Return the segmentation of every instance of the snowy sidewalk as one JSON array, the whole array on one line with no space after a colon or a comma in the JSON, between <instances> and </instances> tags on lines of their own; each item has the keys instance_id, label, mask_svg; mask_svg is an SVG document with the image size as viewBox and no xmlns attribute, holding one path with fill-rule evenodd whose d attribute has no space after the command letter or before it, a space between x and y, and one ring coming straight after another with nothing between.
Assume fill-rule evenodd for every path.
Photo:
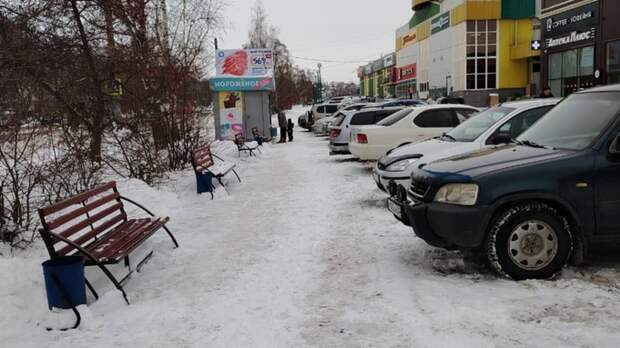
<instances>
[{"instance_id":1,"label":"snowy sidewalk","mask_svg":"<svg viewBox=\"0 0 620 348\"><path fill-rule=\"evenodd\" d=\"M230 197L220 190L212 202L207 195L196 196L192 171L181 174L171 186L158 191L133 182L124 183L123 192L144 202L158 212L171 215L173 229L182 247L174 251L164 234L154 238L155 256L126 286L133 304L126 307L113 290L91 306L83 328L68 332L46 332L40 323L45 314L39 263L45 255L41 250L37 258L0 258L3 278L0 287L0 305L4 310L0 317L0 342L2 347L325 347L488 347L615 346L619 341L620 309L617 271L606 267L582 273L569 269L561 279L553 282L531 281L519 283L498 279L492 274L443 274L434 270L426 253L431 250L385 210L385 196L376 189L370 177L370 166L344 157L329 157L326 140L298 131L294 143L268 145L258 159L241 159L242 185L231 180Z\"/></svg>"}]
</instances>

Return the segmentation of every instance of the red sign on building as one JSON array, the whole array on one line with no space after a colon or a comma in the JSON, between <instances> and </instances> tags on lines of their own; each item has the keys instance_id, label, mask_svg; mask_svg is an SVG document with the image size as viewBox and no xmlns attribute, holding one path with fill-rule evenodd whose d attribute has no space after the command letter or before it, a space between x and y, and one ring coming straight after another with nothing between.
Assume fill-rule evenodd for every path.
<instances>
[{"instance_id":1,"label":"red sign on building","mask_svg":"<svg viewBox=\"0 0 620 348\"><path fill-rule=\"evenodd\" d=\"M417 66L415 63L413 64L401 67L398 68L397 76L397 80L404 80L413 79L417 77Z\"/></svg>"}]
</instances>

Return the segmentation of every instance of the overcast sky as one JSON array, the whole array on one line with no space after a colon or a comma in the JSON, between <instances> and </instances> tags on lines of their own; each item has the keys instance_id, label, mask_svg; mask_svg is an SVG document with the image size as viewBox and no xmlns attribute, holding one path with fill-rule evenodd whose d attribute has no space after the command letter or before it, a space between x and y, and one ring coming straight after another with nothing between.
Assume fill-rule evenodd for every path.
<instances>
[{"instance_id":1,"label":"overcast sky","mask_svg":"<svg viewBox=\"0 0 620 348\"><path fill-rule=\"evenodd\" d=\"M365 0L262 0L270 23L279 29L281 41L287 45L293 56L323 60L322 74L325 81L359 81L356 76L356 68L394 50L395 30L409 20L413 13L411 9L411 0L385 0L381 1ZM230 26L220 39L220 48L238 48L247 40L250 18L250 11L256 0L229 0L230 4L225 13ZM316 69L318 62L294 57L295 63L301 67Z\"/></svg>"}]
</instances>

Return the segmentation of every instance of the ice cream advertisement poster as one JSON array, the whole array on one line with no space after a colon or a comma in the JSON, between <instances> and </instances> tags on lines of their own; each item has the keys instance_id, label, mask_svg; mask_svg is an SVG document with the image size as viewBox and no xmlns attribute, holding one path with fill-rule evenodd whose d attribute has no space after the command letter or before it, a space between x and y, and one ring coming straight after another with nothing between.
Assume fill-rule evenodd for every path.
<instances>
[{"instance_id":1,"label":"ice cream advertisement poster","mask_svg":"<svg viewBox=\"0 0 620 348\"><path fill-rule=\"evenodd\" d=\"M216 76L242 77L250 77L273 76L274 62L273 51L270 49L234 49L230 50L216 50Z\"/></svg>"},{"instance_id":2,"label":"ice cream advertisement poster","mask_svg":"<svg viewBox=\"0 0 620 348\"><path fill-rule=\"evenodd\" d=\"M243 93L239 92L219 92L220 132L221 139L234 139L235 135L243 133Z\"/></svg>"}]
</instances>

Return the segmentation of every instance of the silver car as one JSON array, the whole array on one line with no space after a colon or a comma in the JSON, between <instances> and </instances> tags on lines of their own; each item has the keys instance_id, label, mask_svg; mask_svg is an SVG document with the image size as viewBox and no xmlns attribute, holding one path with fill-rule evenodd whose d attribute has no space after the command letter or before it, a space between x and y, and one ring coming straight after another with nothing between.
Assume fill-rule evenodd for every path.
<instances>
[{"instance_id":1,"label":"silver car","mask_svg":"<svg viewBox=\"0 0 620 348\"><path fill-rule=\"evenodd\" d=\"M406 145L392 150L379 160L373 170L373 177L378 187L385 192L395 196L398 185L408 186L413 168L420 163L429 163L436 160L480 149L486 146L490 146L508 142L517 137L531 126L562 99L556 98L551 99L536 99L504 103L486 110L464 122L441 137L417 143Z\"/></svg>"}]
</instances>

